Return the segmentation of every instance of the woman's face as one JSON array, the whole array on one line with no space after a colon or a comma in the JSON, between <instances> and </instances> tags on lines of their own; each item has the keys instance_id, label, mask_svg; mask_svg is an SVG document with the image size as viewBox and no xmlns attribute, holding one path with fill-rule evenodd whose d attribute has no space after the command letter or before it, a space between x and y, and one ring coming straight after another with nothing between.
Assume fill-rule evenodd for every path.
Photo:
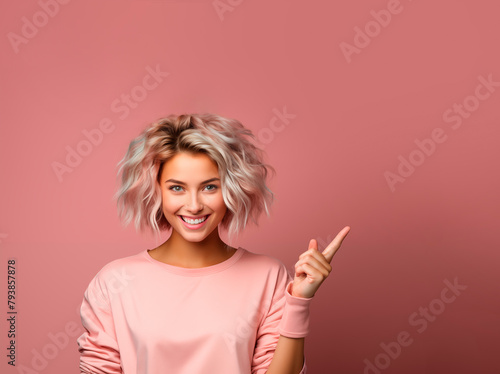
<instances>
[{"instance_id":1,"label":"woman's face","mask_svg":"<svg viewBox=\"0 0 500 374\"><path fill-rule=\"evenodd\" d=\"M186 241L197 242L204 240L218 225L222 220L226 212L227 208L223 200L220 178L217 165L210 157L202 153L194 153L180 152L165 162L162 169L160 179L162 194L162 207L164 215L175 231L183 237ZM192 222L186 222L182 219L204 219L202 223Z\"/></svg>"}]
</instances>

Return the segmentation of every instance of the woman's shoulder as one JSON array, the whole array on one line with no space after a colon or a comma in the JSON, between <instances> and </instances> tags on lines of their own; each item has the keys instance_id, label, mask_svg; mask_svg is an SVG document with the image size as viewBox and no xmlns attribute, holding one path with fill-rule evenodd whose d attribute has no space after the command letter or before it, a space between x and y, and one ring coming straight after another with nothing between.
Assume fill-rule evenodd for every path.
<instances>
[{"instance_id":1,"label":"woman's shoulder","mask_svg":"<svg viewBox=\"0 0 500 374\"><path fill-rule=\"evenodd\" d=\"M140 251L141 252L127 256L115 259L108 262L105 265L104 264L94 277L102 281L108 281L111 279L115 281L118 279L125 280L131 278L146 262L144 258L145 249Z\"/></svg>"},{"instance_id":2,"label":"woman's shoulder","mask_svg":"<svg viewBox=\"0 0 500 374\"><path fill-rule=\"evenodd\" d=\"M252 265L261 267L276 271L286 270L285 264L279 259L273 255L268 254L264 253L258 253L254 252L244 249L245 253L243 257L247 263L252 263Z\"/></svg>"}]
</instances>

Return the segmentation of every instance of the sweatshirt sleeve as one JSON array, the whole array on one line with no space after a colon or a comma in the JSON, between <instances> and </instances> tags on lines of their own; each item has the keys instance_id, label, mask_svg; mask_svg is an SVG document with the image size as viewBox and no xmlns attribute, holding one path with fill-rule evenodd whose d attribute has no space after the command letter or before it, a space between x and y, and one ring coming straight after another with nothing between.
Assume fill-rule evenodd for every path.
<instances>
[{"instance_id":1,"label":"sweatshirt sleeve","mask_svg":"<svg viewBox=\"0 0 500 374\"><path fill-rule=\"evenodd\" d=\"M115 333L115 329L111 313L109 302L97 275L90 283L84 295L80 311L82 323L85 330L83 334L77 339L80 355L80 374L122 374L119 350Z\"/></svg>"},{"instance_id":2,"label":"sweatshirt sleeve","mask_svg":"<svg viewBox=\"0 0 500 374\"><path fill-rule=\"evenodd\" d=\"M309 306L312 298L301 298L292 296L289 291L292 289L293 280L283 263L279 272L278 278L270 306L257 332L257 337L252 364L251 374L266 374L274 355L280 334L292 338L299 338L306 337L309 332ZM304 364L299 374L307 374L306 358L304 356Z\"/></svg>"}]
</instances>

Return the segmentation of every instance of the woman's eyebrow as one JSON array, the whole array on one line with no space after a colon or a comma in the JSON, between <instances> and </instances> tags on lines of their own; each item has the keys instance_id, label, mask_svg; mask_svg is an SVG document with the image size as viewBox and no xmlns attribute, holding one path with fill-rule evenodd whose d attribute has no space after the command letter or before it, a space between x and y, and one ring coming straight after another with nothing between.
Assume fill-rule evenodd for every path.
<instances>
[{"instance_id":1,"label":"woman's eyebrow","mask_svg":"<svg viewBox=\"0 0 500 374\"><path fill-rule=\"evenodd\" d=\"M164 182L166 183L170 182L183 185L187 185L184 182L173 179L168 179L168 180ZM213 178L206 180L200 183L201 184L210 183L208 182L216 181L220 181L220 179L218 178Z\"/></svg>"}]
</instances>

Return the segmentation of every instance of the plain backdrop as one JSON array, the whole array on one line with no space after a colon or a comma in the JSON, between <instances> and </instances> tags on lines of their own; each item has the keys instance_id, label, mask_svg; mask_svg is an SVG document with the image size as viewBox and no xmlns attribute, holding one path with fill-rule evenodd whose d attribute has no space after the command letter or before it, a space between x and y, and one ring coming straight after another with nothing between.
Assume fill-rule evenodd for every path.
<instances>
[{"instance_id":1,"label":"plain backdrop","mask_svg":"<svg viewBox=\"0 0 500 374\"><path fill-rule=\"evenodd\" d=\"M290 271L313 237L323 249L346 224L352 229L332 262L333 270L311 303L311 334L305 339L309 373L425 374L498 373L500 341L499 257L499 216L500 40L499 5L494 1L446 0L437 2L418 0L353 2L233 0L134 0L78 1L33 1L0 3L0 91L0 166L1 178L0 259L1 373L78 373L77 337L83 332L78 312L86 286L101 267L110 261L156 246L155 238L121 226L113 198L117 167L131 140L152 121L170 114L211 112L239 120L252 131L278 175L269 182L276 198L270 218L264 216L233 243L256 253L264 253L282 260ZM16 259L16 309L8 310L8 259ZM8 311L15 311L16 368L8 365L10 321Z\"/></svg>"}]
</instances>

